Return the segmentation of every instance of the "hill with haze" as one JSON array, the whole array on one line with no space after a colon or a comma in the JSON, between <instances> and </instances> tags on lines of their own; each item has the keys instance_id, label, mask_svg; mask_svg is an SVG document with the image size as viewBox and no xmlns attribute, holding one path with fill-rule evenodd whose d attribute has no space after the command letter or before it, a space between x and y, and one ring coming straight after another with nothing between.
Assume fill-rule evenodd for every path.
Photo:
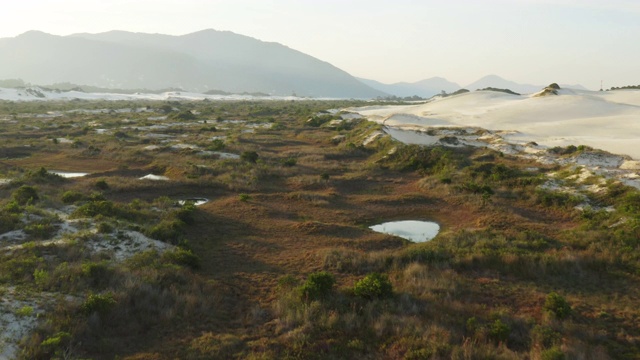
<instances>
[{"instance_id":1,"label":"hill with haze","mask_svg":"<svg viewBox=\"0 0 640 360\"><path fill-rule=\"evenodd\" d=\"M416 95L422 97L429 98L444 91L448 93L453 92L461 88L459 84L451 82L441 77L431 77L433 78L426 79L416 82L411 83L407 82L401 82L390 84L386 84L373 80L359 78L360 81L373 88L386 93L400 97L408 97Z\"/></svg>"},{"instance_id":2,"label":"hill with haze","mask_svg":"<svg viewBox=\"0 0 640 360\"><path fill-rule=\"evenodd\" d=\"M535 93L545 86L540 85L522 84L502 78L496 75L487 75L468 85L463 87L456 83L441 77L434 77L411 83L407 82L400 82L391 84L387 84L368 79L358 78L363 83L377 90L399 97L408 97L416 95L422 97L428 98L441 93L443 91L451 93L462 88L472 91L487 88L509 89L518 93L525 94ZM580 90L589 90L581 85L575 85L559 84L564 88L568 88Z\"/></svg>"},{"instance_id":3,"label":"hill with haze","mask_svg":"<svg viewBox=\"0 0 640 360\"><path fill-rule=\"evenodd\" d=\"M19 78L31 83L43 85L66 82L108 88L133 89L155 89L178 88L190 91L203 92L210 90L220 90L230 92L260 92L275 95L292 95L316 97L357 98L369 98L386 95L362 83L347 73L328 63L277 43L264 42L253 38L225 31L205 30L181 36L114 31L97 34L76 34L68 36L56 36L37 31L31 31L13 38L0 38L0 79Z\"/></svg>"},{"instance_id":4,"label":"hill with haze","mask_svg":"<svg viewBox=\"0 0 640 360\"><path fill-rule=\"evenodd\" d=\"M501 89L509 89L518 93L525 94L535 93L545 86L540 85L522 84L502 78L496 75L488 75L464 87L471 91L473 91L490 87ZM568 88L580 90L589 90L581 85L577 85L559 84L563 88Z\"/></svg>"}]
</instances>

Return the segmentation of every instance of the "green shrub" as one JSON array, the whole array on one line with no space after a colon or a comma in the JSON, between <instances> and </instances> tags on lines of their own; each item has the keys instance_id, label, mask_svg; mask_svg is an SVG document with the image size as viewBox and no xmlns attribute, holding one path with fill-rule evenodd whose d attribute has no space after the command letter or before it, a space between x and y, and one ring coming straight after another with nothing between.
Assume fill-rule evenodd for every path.
<instances>
[{"instance_id":1,"label":"green shrub","mask_svg":"<svg viewBox=\"0 0 640 360\"><path fill-rule=\"evenodd\" d=\"M326 298L332 291L335 283L335 277L331 274L327 272L323 271L310 274L304 284L301 286L300 291L303 298L309 300L313 300Z\"/></svg>"},{"instance_id":2,"label":"green shrub","mask_svg":"<svg viewBox=\"0 0 640 360\"><path fill-rule=\"evenodd\" d=\"M90 294L81 306L81 310L85 315L89 315L95 312L101 315L107 314L117 303L112 294L110 293L103 294Z\"/></svg>"},{"instance_id":3,"label":"green shrub","mask_svg":"<svg viewBox=\"0 0 640 360\"><path fill-rule=\"evenodd\" d=\"M21 223L19 216L15 213L10 212L6 210L0 212L0 233L8 232L16 229Z\"/></svg>"},{"instance_id":4,"label":"green shrub","mask_svg":"<svg viewBox=\"0 0 640 360\"><path fill-rule=\"evenodd\" d=\"M289 167L295 166L297 163L297 159L293 158L289 158L282 160L282 165Z\"/></svg>"},{"instance_id":5,"label":"green shrub","mask_svg":"<svg viewBox=\"0 0 640 360\"><path fill-rule=\"evenodd\" d=\"M5 205L4 210L5 211L12 214L19 214L23 211L21 206L14 200L12 200Z\"/></svg>"},{"instance_id":6,"label":"green shrub","mask_svg":"<svg viewBox=\"0 0 640 360\"><path fill-rule=\"evenodd\" d=\"M251 198L252 197L248 194L244 194L244 193L239 195L239 200L245 202L250 200Z\"/></svg>"},{"instance_id":7,"label":"green shrub","mask_svg":"<svg viewBox=\"0 0 640 360\"><path fill-rule=\"evenodd\" d=\"M185 121L188 120L192 120L196 119L196 116L189 110L184 110L177 113L171 114L170 117L172 119Z\"/></svg>"},{"instance_id":8,"label":"green shrub","mask_svg":"<svg viewBox=\"0 0 640 360\"><path fill-rule=\"evenodd\" d=\"M71 342L72 337L69 333L65 332L59 332L54 335L45 339L40 345L46 352L52 353L59 348L67 346Z\"/></svg>"},{"instance_id":9,"label":"green shrub","mask_svg":"<svg viewBox=\"0 0 640 360\"><path fill-rule=\"evenodd\" d=\"M288 274L278 279L278 288L281 289L292 289L297 286L298 282L299 282L297 278L292 275Z\"/></svg>"},{"instance_id":10,"label":"green shrub","mask_svg":"<svg viewBox=\"0 0 640 360\"><path fill-rule=\"evenodd\" d=\"M91 201L79 207L73 212L72 217L94 217L100 215L107 217L112 217L117 215L116 208L112 202L108 201Z\"/></svg>"},{"instance_id":11,"label":"green shrub","mask_svg":"<svg viewBox=\"0 0 640 360\"><path fill-rule=\"evenodd\" d=\"M355 283L354 288L354 294L357 296L369 299L390 297L393 293L392 285L387 275L378 273L371 273Z\"/></svg>"},{"instance_id":12,"label":"green shrub","mask_svg":"<svg viewBox=\"0 0 640 360\"><path fill-rule=\"evenodd\" d=\"M89 262L81 264L81 271L83 276L89 280L92 287L97 288L102 288L106 287L110 280L112 276L113 271L109 267L107 263L103 261L104 262Z\"/></svg>"},{"instance_id":13,"label":"green shrub","mask_svg":"<svg viewBox=\"0 0 640 360\"><path fill-rule=\"evenodd\" d=\"M567 358L561 349L557 347L552 347L552 348L542 351L541 355L541 359L544 360L563 360Z\"/></svg>"},{"instance_id":14,"label":"green shrub","mask_svg":"<svg viewBox=\"0 0 640 360\"><path fill-rule=\"evenodd\" d=\"M437 174L459 168L464 165L462 158L449 149L442 147L428 147L417 145L408 145L399 147L395 153L388 157L386 161L392 168L404 171L420 171L432 174Z\"/></svg>"},{"instance_id":15,"label":"green shrub","mask_svg":"<svg viewBox=\"0 0 640 360\"><path fill-rule=\"evenodd\" d=\"M570 207L580 204L583 200L582 198L576 195L560 192L541 189L537 189L536 194L537 202L545 206Z\"/></svg>"},{"instance_id":16,"label":"green shrub","mask_svg":"<svg viewBox=\"0 0 640 360\"><path fill-rule=\"evenodd\" d=\"M174 220L163 220L145 233L151 238L167 242L176 243L179 241L183 234L184 222L176 219Z\"/></svg>"},{"instance_id":17,"label":"green shrub","mask_svg":"<svg viewBox=\"0 0 640 360\"><path fill-rule=\"evenodd\" d=\"M531 334L531 338L532 336L533 341L539 344L543 347L549 347L560 342L562 337L560 333L554 330L548 326L538 325L533 328Z\"/></svg>"},{"instance_id":18,"label":"green shrub","mask_svg":"<svg viewBox=\"0 0 640 360\"><path fill-rule=\"evenodd\" d=\"M28 224L24 228L24 232L32 237L36 239L46 239L50 237L56 231L57 227L49 221L45 220L41 220L41 221Z\"/></svg>"},{"instance_id":19,"label":"green shrub","mask_svg":"<svg viewBox=\"0 0 640 360\"><path fill-rule=\"evenodd\" d=\"M543 308L545 310L559 319L563 319L570 315L572 309L570 305L564 297L555 292L550 292L547 297Z\"/></svg>"},{"instance_id":20,"label":"green shrub","mask_svg":"<svg viewBox=\"0 0 640 360\"><path fill-rule=\"evenodd\" d=\"M114 231L114 227L110 224L106 222L102 222L98 224L97 229L98 232L104 234L109 234L113 232Z\"/></svg>"},{"instance_id":21,"label":"green shrub","mask_svg":"<svg viewBox=\"0 0 640 360\"><path fill-rule=\"evenodd\" d=\"M66 204L72 204L76 202L84 199L84 195L82 193L75 191L70 191L67 191L62 195L61 200Z\"/></svg>"},{"instance_id":22,"label":"green shrub","mask_svg":"<svg viewBox=\"0 0 640 360\"><path fill-rule=\"evenodd\" d=\"M469 335L471 335L475 334L478 328L478 322L475 316L470 318L468 318L465 325L466 330Z\"/></svg>"},{"instance_id":23,"label":"green shrub","mask_svg":"<svg viewBox=\"0 0 640 360\"><path fill-rule=\"evenodd\" d=\"M508 338L511 332L511 327L507 324L498 319L489 325L489 335L494 341L501 342L505 342Z\"/></svg>"},{"instance_id":24,"label":"green shrub","mask_svg":"<svg viewBox=\"0 0 640 360\"><path fill-rule=\"evenodd\" d=\"M13 192L12 196L13 196L14 201L20 205L24 205L35 202L39 199L37 191L33 186L24 185L19 188Z\"/></svg>"},{"instance_id":25,"label":"green shrub","mask_svg":"<svg viewBox=\"0 0 640 360\"><path fill-rule=\"evenodd\" d=\"M33 274L34 280L36 285L40 288L44 288L49 282L50 276L48 271L43 269L36 269Z\"/></svg>"},{"instance_id":26,"label":"green shrub","mask_svg":"<svg viewBox=\"0 0 640 360\"><path fill-rule=\"evenodd\" d=\"M455 187L457 190L462 191L468 192L476 194L490 195L494 194L494 192L490 186L476 183L471 181L469 181Z\"/></svg>"},{"instance_id":27,"label":"green shrub","mask_svg":"<svg viewBox=\"0 0 640 360\"><path fill-rule=\"evenodd\" d=\"M26 179L33 181L37 183L52 183L65 181L65 178L55 174L49 172L43 167L42 167L36 171L28 171L26 175L25 174Z\"/></svg>"},{"instance_id":28,"label":"green shrub","mask_svg":"<svg viewBox=\"0 0 640 360\"><path fill-rule=\"evenodd\" d=\"M178 219L186 224L193 224L195 220L195 219L194 215L197 209L197 208L193 203L189 202L188 202L179 209L180 210L175 211L173 215Z\"/></svg>"},{"instance_id":29,"label":"green shrub","mask_svg":"<svg viewBox=\"0 0 640 360\"><path fill-rule=\"evenodd\" d=\"M209 145L207 148L207 150L214 151L220 151L224 149L225 149L226 146L224 141L220 139L214 139Z\"/></svg>"},{"instance_id":30,"label":"green shrub","mask_svg":"<svg viewBox=\"0 0 640 360\"><path fill-rule=\"evenodd\" d=\"M168 251L163 254L163 258L168 261L175 264L189 267L195 270L199 269L201 265L200 262L200 258L196 255L190 250L178 247L173 250Z\"/></svg>"},{"instance_id":31,"label":"green shrub","mask_svg":"<svg viewBox=\"0 0 640 360\"><path fill-rule=\"evenodd\" d=\"M259 155L254 151L243 151L240 156L241 160L252 163L256 163L259 157Z\"/></svg>"},{"instance_id":32,"label":"green shrub","mask_svg":"<svg viewBox=\"0 0 640 360\"><path fill-rule=\"evenodd\" d=\"M24 306L22 307L16 311L16 315L20 317L29 317L33 315L34 311L33 307L29 306Z\"/></svg>"},{"instance_id":33,"label":"green shrub","mask_svg":"<svg viewBox=\"0 0 640 360\"><path fill-rule=\"evenodd\" d=\"M103 179L100 180L99 180L95 183L95 187L100 190L108 190L109 188L109 186L107 182Z\"/></svg>"}]
</instances>

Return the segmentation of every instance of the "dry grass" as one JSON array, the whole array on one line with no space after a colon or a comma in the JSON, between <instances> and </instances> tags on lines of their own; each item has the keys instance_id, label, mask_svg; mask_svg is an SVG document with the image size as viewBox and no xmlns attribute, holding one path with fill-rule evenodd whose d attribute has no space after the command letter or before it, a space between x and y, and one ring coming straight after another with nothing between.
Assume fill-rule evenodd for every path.
<instances>
[{"instance_id":1,"label":"dry grass","mask_svg":"<svg viewBox=\"0 0 640 360\"><path fill-rule=\"evenodd\" d=\"M364 148L356 144L379 126L362 122L349 131L306 126L304 121L318 110L340 104L238 103L180 103L181 110L196 108L207 114L212 126L229 128L222 131L201 130L202 124L167 130L184 142L205 146L210 136L227 135L224 152L257 151L258 163L198 157L193 151L142 151L143 147L160 141L141 139L142 132L124 128L127 138L80 131L88 120L78 115L66 115L50 136L71 136L85 145L51 144L29 147L29 158L5 160L1 175L18 179L19 184L0 186L0 195L7 200L21 184L35 185L43 198L30 211L64 207L60 197L66 191L75 191L89 197L94 192L140 218L101 216L94 221L143 231L170 217L175 199L198 196L211 199L194 213L193 224L181 228L182 243L201 258L198 271L153 253L142 253L126 263L114 263L106 255L96 256L82 249L82 235L65 244L29 247L2 256L3 286L14 286L25 294L54 291L59 299L49 303L42 326L24 342L25 357L42 359L55 356L54 350L42 348L43 341L61 331L69 332L74 340L64 349L81 358L173 359L244 358L250 359L363 358L542 359L544 352L555 347L572 359L636 358L640 352L638 320L638 244L632 220L638 212L617 212L609 217L580 214L554 199L545 205L544 194L536 193L536 177L515 170L532 165L480 149L427 151L390 143L388 138ZM430 243L412 244L396 237L372 232L367 227L382 220L425 219L438 221L443 231ZM309 274L322 270L333 272L338 282L331 297L321 301L306 301L296 289ZM368 300L353 295L353 284L373 271L389 275L395 293L391 298ZM97 173L91 177L48 183L25 178L25 170L40 167ZM215 123L214 118L261 120L269 112L284 130L256 130L255 134L242 133L242 125ZM542 309L546 295L552 291L562 294L574 308L571 316L564 320L553 319ZM111 293L117 304L103 313L76 315L90 293ZM19 147L48 135L10 125L5 134L22 134L12 138L7 155L20 155ZM146 115L104 115L91 116L105 127L118 132L125 116L144 124ZM488 164L507 166L511 178L494 177ZM148 173L170 176L171 182L155 182L137 180ZM103 149L97 156L85 156L89 144ZM612 204L623 203L626 189L607 201ZM338 134L346 135L343 143L333 144L331 139ZM106 180L108 189L96 188L97 180ZM395 157L387 154L392 145L400 147ZM14 111L28 110L28 104L17 104ZM295 157L295 165L282 163ZM66 110L66 104L51 104Z\"/></svg>"}]
</instances>

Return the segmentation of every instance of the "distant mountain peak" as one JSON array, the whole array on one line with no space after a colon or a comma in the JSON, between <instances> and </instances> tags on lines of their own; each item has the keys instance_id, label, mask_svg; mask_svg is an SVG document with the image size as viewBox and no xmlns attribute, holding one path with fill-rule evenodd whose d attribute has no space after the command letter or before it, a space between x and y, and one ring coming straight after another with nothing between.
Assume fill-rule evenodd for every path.
<instances>
[{"instance_id":1,"label":"distant mountain peak","mask_svg":"<svg viewBox=\"0 0 640 360\"><path fill-rule=\"evenodd\" d=\"M439 94L443 91L449 93L460 89L460 85L449 81L447 79L440 77L432 77L430 78L411 83L405 82L399 82L391 84L386 84L373 80L359 78L360 81L378 90L395 96L402 97L421 96L419 97L428 98L434 95Z\"/></svg>"},{"instance_id":2,"label":"distant mountain peak","mask_svg":"<svg viewBox=\"0 0 640 360\"><path fill-rule=\"evenodd\" d=\"M30 30L28 31L23 33L15 37L18 38L39 37L54 37L57 35L53 35L39 30Z\"/></svg>"},{"instance_id":3,"label":"distant mountain peak","mask_svg":"<svg viewBox=\"0 0 640 360\"><path fill-rule=\"evenodd\" d=\"M14 38L0 39L0 79L20 78L30 83L44 85L66 82L103 88L136 89L149 89L182 88L189 91L202 92L212 90L240 93L263 93L275 95L289 95L295 93L301 96L345 98L371 98L387 95L364 84L347 73L324 61L277 43L272 43L227 31L205 29L200 31L180 36L139 33L116 30L95 34L81 33L68 36L57 36L38 31L31 31Z\"/></svg>"},{"instance_id":4,"label":"distant mountain peak","mask_svg":"<svg viewBox=\"0 0 640 360\"><path fill-rule=\"evenodd\" d=\"M536 85L524 84L517 83L513 81L505 79L499 76L494 74L490 74L485 76L470 84L464 87L472 91L479 89L491 88L506 89L511 90L518 93L525 94L537 92L541 87Z\"/></svg>"}]
</instances>

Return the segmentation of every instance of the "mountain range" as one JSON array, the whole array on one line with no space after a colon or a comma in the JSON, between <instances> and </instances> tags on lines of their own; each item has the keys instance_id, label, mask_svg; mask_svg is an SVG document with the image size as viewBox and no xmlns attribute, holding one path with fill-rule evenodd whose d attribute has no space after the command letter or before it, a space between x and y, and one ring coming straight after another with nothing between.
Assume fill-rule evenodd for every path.
<instances>
[{"instance_id":1,"label":"mountain range","mask_svg":"<svg viewBox=\"0 0 640 360\"><path fill-rule=\"evenodd\" d=\"M496 75L487 75L470 84L463 86L440 77L435 77L411 83L401 82L390 84L385 84L377 81L359 78L359 80L373 88L398 97L409 97L415 95L426 98L439 94L443 91L447 93L453 92L462 88L473 91L480 89L490 88L508 89L523 94L538 92L548 84L540 85L522 84L507 80ZM569 88L583 90L589 90L581 85L575 85L559 84L563 88Z\"/></svg>"},{"instance_id":2,"label":"mountain range","mask_svg":"<svg viewBox=\"0 0 640 360\"><path fill-rule=\"evenodd\" d=\"M391 84L355 77L329 63L277 43L263 41L230 32L210 29L180 36L113 31L95 34L82 33L65 36L57 36L38 31L30 31L16 37L0 39L0 79L19 79L37 85L75 84L98 88L119 89L181 89L194 92L221 91L232 93L262 93L272 95L343 98L370 98L392 96L405 97L418 96L426 98L444 92L450 93L463 88L474 90L490 87L508 89L521 93L534 93L546 85L519 84L494 75L488 75L464 87L440 77L434 77L416 82L400 82ZM564 87L586 89L579 85L560 85Z\"/></svg>"},{"instance_id":3,"label":"mountain range","mask_svg":"<svg viewBox=\"0 0 640 360\"><path fill-rule=\"evenodd\" d=\"M344 71L330 64L280 44L267 42L225 31L205 30L199 32L178 36L113 31L99 34L77 34L66 36L58 36L32 30L14 38L0 38L0 79L19 78L28 82L42 85L67 82L98 87L127 89L136 88L156 89L177 88L199 92L218 90L230 92L260 92L275 95L292 95L316 97L369 98L386 95L362 83Z\"/></svg>"}]
</instances>

